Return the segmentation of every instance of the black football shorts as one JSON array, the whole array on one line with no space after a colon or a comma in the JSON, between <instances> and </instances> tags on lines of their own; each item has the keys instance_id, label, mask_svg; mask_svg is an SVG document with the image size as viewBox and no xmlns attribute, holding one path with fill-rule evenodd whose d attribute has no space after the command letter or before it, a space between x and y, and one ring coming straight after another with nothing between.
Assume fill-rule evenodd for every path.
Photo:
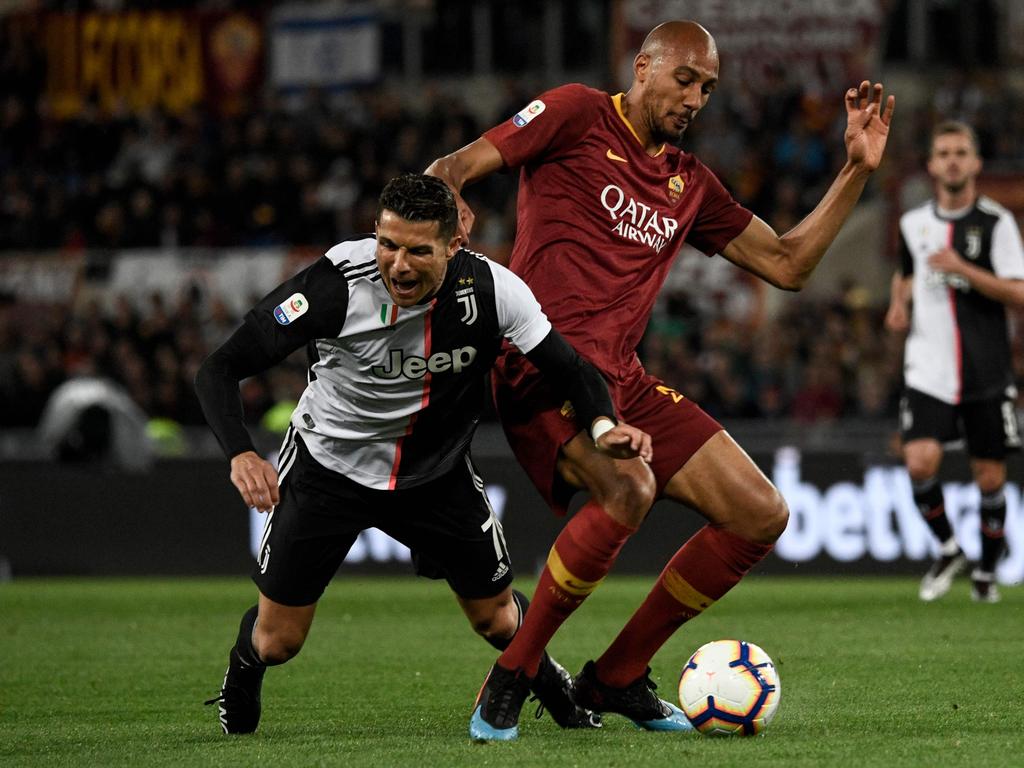
<instances>
[{"instance_id":1,"label":"black football shorts","mask_svg":"<svg viewBox=\"0 0 1024 768\"><path fill-rule=\"evenodd\" d=\"M956 405L949 404L916 390L907 388L900 402L900 432L904 443L917 439L934 439L945 445L965 439L968 455L972 458L1003 460L1006 454L1020 449L1021 441L1013 397L1008 396L961 403Z\"/></svg>"},{"instance_id":2,"label":"black football shorts","mask_svg":"<svg viewBox=\"0 0 1024 768\"><path fill-rule=\"evenodd\" d=\"M447 474L416 487L391 491L370 489L318 464L297 435L295 439L296 456L280 484L280 502L268 516L252 577L263 595L283 605L302 606L317 602L362 530L376 527L411 549L417 575L446 580L454 593L469 600L496 596L512 582L512 569L502 530L485 494L483 483L468 456Z\"/></svg>"}]
</instances>

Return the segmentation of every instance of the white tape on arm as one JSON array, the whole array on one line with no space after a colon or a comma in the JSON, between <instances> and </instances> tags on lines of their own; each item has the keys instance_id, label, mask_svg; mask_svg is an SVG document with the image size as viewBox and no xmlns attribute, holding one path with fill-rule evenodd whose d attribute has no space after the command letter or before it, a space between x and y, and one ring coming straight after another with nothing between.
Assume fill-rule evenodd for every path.
<instances>
[{"instance_id":1,"label":"white tape on arm","mask_svg":"<svg viewBox=\"0 0 1024 768\"><path fill-rule=\"evenodd\" d=\"M613 429L616 425L612 420L606 417L599 417L595 422L591 429L591 433L595 446L597 446L598 440L602 435Z\"/></svg>"}]
</instances>

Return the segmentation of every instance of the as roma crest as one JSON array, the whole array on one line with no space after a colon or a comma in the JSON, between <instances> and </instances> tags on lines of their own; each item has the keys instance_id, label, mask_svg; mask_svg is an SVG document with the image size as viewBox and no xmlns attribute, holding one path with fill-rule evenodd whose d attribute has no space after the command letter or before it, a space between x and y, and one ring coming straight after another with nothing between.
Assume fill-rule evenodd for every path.
<instances>
[{"instance_id":1,"label":"as roma crest","mask_svg":"<svg viewBox=\"0 0 1024 768\"><path fill-rule=\"evenodd\" d=\"M675 175L668 180L667 188L669 197L673 202L679 199L682 194L685 184L680 175Z\"/></svg>"}]
</instances>

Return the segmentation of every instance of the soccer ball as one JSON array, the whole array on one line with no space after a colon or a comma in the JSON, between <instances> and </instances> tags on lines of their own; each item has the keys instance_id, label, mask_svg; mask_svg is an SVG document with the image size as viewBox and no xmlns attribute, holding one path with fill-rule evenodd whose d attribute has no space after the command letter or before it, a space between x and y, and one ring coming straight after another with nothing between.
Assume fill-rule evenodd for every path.
<instances>
[{"instance_id":1,"label":"soccer ball","mask_svg":"<svg viewBox=\"0 0 1024 768\"><path fill-rule=\"evenodd\" d=\"M691 656L681 673L679 684L679 700L683 711L698 731L708 736L735 735L752 735L762 733L776 713L780 699L780 681L773 662L760 647L752 643L734 640L718 640L703 645Z\"/></svg>"}]
</instances>

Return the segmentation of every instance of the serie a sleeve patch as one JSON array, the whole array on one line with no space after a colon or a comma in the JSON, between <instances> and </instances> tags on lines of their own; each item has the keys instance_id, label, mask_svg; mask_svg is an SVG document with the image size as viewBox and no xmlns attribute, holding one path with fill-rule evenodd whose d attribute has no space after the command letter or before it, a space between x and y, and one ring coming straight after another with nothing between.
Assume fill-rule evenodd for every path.
<instances>
[{"instance_id":1,"label":"serie a sleeve patch","mask_svg":"<svg viewBox=\"0 0 1024 768\"><path fill-rule=\"evenodd\" d=\"M309 304L305 296L300 292L294 294L281 304L276 307L274 311L274 316L277 322L282 325L288 325L307 312L309 308Z\"/></svg>"},{"instance_id":2,"label":"serie a sleeve patch","mask_svg":"<svg viewBox=\"0 0 1024 768\"><path fill-rule=\"evenodd\" d=\"M546 105L541 100L535 100L513 117L513 123L518 127L523 127L544 111Z\"/></svg>"}]
</instances>

